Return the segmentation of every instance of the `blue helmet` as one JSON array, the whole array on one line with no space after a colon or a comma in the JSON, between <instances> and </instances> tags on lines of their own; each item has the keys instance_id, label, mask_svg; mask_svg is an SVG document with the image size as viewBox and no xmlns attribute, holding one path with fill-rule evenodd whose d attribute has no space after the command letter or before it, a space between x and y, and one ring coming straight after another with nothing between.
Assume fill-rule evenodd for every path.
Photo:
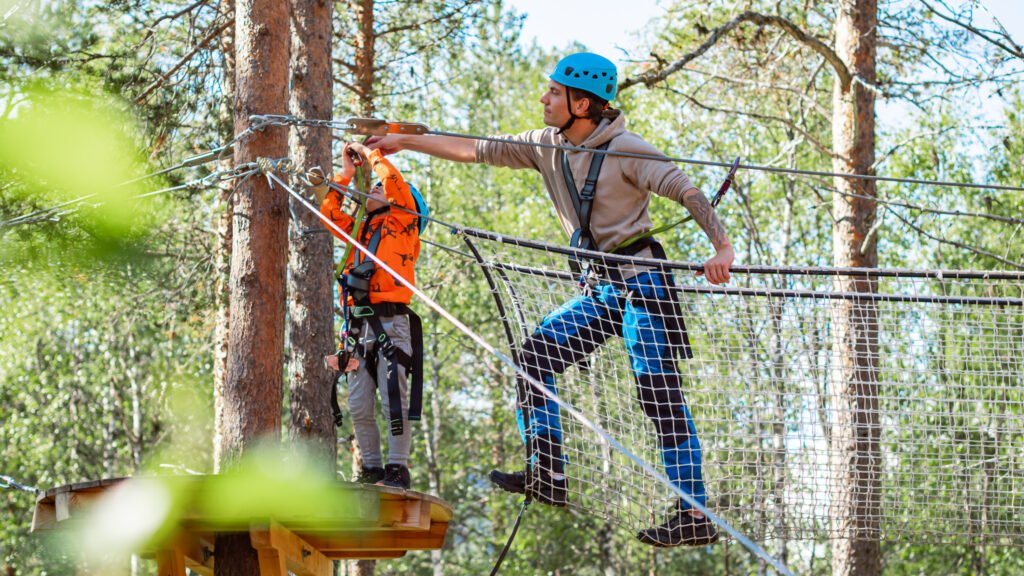
<instances>
[{"instance_id":1,"label":"blue helmet","mask_svg":"<svg viewBox=\"0 0 1024 576\"><path fill-rule=\"evenodd\" d=\"M410 190L414 198L416 206L416 211L418 215L418 219L419 233L422 234L429 223L430 212L427 203L422 195L416 187L409 183Z\"/></svg>"},{"instance_id":2,"label":"blue helmet","mask_svg":"<svg viewBox=\"0 0 1024 576\"><path fill-rule=\"evenodd\" d=\"M570 55L559 61L549 79L566 86L586 91L606 100L610 101L615 98L617 87L617 72L615 64L606 58L596 54L585 52Z\"/></svg>"}]
</instances>

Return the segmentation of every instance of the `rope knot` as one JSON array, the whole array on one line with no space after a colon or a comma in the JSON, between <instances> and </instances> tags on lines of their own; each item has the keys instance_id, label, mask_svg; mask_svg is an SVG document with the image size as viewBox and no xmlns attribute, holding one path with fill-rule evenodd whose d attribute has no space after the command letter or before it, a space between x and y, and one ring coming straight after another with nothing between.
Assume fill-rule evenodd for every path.
<instances>
[{"instance_id":1,"label":"rope knot","mask_svg":"<svg viewBox=\"0 0 1024 576\"><path fill-rule=\"evenodd\" d=\"M274 172L276 169L276 162L270 158L262 157L258 157L256 161L257 167L260 172L265 175Z\"/></svg>"}]
</instances>

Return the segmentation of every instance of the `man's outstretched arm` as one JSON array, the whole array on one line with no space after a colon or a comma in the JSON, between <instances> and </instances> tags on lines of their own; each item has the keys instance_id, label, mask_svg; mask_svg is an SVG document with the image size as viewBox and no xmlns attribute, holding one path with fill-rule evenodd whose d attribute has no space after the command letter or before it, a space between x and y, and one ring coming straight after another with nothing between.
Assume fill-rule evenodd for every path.
<instances>
[{"instance_id":1,"label":"man's outstretched arm","mask_svg":"<svg viewBox=\"0 0 1024 576\"><path fill-rule=\"evenodd\" d=\"M381 137L377 136L372 137L367 141L367 145L370 149L379 150L386 156L404 150L423 153L447 160L469 163L476 162L476 144L475 140L450 136L428 135L405 135L395 134Z\"/></svg>"},{"instance_id":2,"label":"man's outstretched arm","mask_svg":"<svg viewBox=\"0 0 1024 576\"><path fill-rule=\"evenodd\" d=\"M717 216L713 207L701 191L696 188L691 188L684 193L682 202L693 217L694 221L700 226L716 249L716 255L706 262L704 272L711 284L719 284L727 282L730 278L729 269L735 257L734 250L723 226Z\"/></svg>"}]
</instances>

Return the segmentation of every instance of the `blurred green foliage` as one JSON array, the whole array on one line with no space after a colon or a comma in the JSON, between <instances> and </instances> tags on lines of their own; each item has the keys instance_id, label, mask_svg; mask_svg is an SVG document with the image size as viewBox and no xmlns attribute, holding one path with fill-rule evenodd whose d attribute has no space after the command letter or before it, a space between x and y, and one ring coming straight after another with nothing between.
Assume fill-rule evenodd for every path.
<instances>
[{"instance_id":1,"label":"blurred green foliage","mask_svg":"<svg viewBox=\"0 0 1024 576\"><path fill-rule=\"evenodd\" d=\"M191 2L46 3L17 10L0 33L0 320L0 471L41 489L88 479L152 472L211 472L213 277L210 191L134 200L135 195L210 172L201 166L128 187L118 184L224 142L231 127L220 121L220 54L210 49L141 103L133 100L192 48L196 34L218 16L204 5L181 20L156 20L191 6ZM726 39L688 69L655 88L633 87L618 99L632 129L669 154L724 161L741 154L746 162L826 170L831 77L814 55L761 28L746 27ZM377 566L379 574L479 574L490 570L520 503L490 488L487 470L520 466L522 451L511 408L515 380L507 368L468 344L435 314L414 303L425 319L428 387L424 419L415 437L412 465L414 487L436 493L456 507L445 550L437 556L417 552ZM387 40L396 62L379 73L379 115L477 134L510 133L541 126L540 99L549 69L561 55L527 45L519 36L521 21L500 2L487 2L462 36L415 29ZM890 175L1020 183L1024 178L1024 106L1019 91L1005 89L999 101L1005 109L999 132L976 131L963 122L973 108L963 99L914 90L907 125L879 125L880 150L888 154L878 169ZM534 506L527 514L503 572L511 574L759 573L763 568L736 544L655 553L624 533L609 533L601 519ZM830 182L743 171L719 210L742 263L829 264L831 260ZM403 154L395 160L444 221L556 242L564 241L540 177L532 172L493 169ZM420 287L503 350L502 328L482 277L458 255L425 245L416 274ZM7 574L68 576L76 571L74 555L29 534L31 497L7 490L0 506L0 554ZM267 503L266 514L309 512L301 466L251 463L216 488L214 501L253 514L248 502ZM991 259L922 236L888 213L880 231L880 259L885 266L1004 268ZM664 16L641 32L651 52L668 59L692 50L712 27L731 17L733 4L667 2ZM1013 225L892 208L940 238L972 243L1009 258L1023 259L1023 237ZM879 195L922 205L1016 216L1024 213L1020 194L882 185ZM972 573L978 548L886 544L885 569L893 574ZM771 542L768 551L786 555L795 572L829 574L828 546L818 542ZM832 4L755 2L748 8L779 12L827 37ZM710 247L697 227L685 224L663 237L671 258L698 261L710 257ZM897 80L913 69L921 52L889 44L880 76ZM987 574L1015 574L1023 569L1013 551L988 551L982 560ZM445 3L380 4L397 19L443 13ZM717 189L725 170L683 167L707 194ZM651 210L658 224L679 218L679 206L654 198ZM97 195L13 227L3 223L92 194ZM358 115L358 105L340 95L336 118ZM433 225L428 239L466 250ZM893 28L915 15L899 13L887 21ZM350 460L343 449L337 468L347 476ZM649 64L637 63L621 75L634 74ZM793 82L798 88L778 90L771 86Z\"/></svg>"}]
</instances>

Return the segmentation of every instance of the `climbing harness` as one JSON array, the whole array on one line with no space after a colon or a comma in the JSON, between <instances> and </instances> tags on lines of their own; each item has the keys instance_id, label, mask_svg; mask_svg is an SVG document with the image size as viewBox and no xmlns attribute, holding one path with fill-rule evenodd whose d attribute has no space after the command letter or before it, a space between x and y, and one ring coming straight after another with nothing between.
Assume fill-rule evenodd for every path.
<instances>
[{"instance_id":1,"label":"climbing harness","mask_svg":"<svg viewBox=\"0 0 1024 576\"><path fill-rule=\"evenodd\" d=\"M561 162L563 177L579 221L579 228L573 232L570 241L570 246L575 249L588 250L594 250L598 248L590 230L590 222L597 180L605 155L596 153L592 158L586 179L582 190L577 190L565 150L561 155ZM574 273L580 273L583 269L577 257L570 257L569 264ZM606 150L610 142L605 142L594 150Z\"/></svg>"}]
</instances>

